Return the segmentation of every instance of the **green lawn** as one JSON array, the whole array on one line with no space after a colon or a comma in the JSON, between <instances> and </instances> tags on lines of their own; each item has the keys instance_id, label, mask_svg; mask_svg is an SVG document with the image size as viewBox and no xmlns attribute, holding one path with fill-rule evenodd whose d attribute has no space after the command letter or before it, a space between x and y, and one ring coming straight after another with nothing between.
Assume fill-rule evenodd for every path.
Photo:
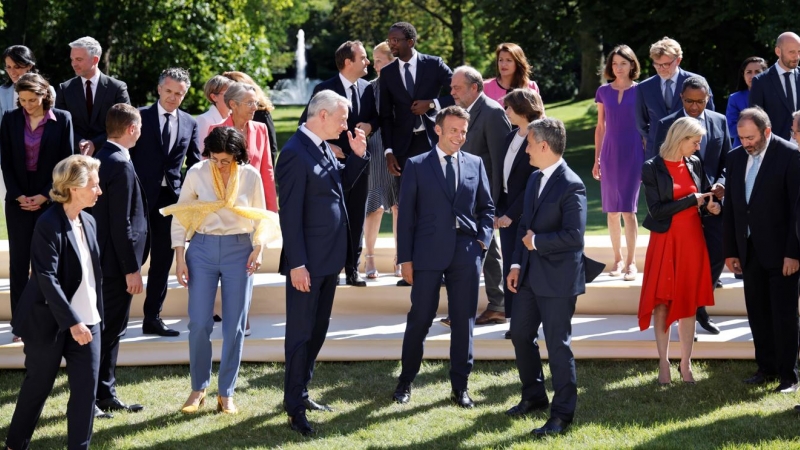
<instances>
[{"instance_id":1,"label":"green lawn","mask_svg":"<svg viewBox=\"0 0 800 450\"><path fill-rule=\"evenodd\" d=\"M119 413L113 420L96 420L92 449L249 449L253 448L320 449L574 449L799 449L798 416L792 409L797 396L769 393L766 387L749 387L739 381L755 369L752 361L696 361L694 367L697 386L679 383L676 366L673 370L674 383L666 388L656 385L656 361L577 361L579 388L578 406L573 427L567 435L536 441L528 433L547 419L546 412L515 421L502 413L518 401L520 387L513 361L476 361L469 389L478 407L466 411L450 405L447 362L426 361L412 391L412 401L407 405L395 405L390 400L399 370L399 362L319 363L310 391L313 398L334 406L335 413L309 413L309 419L319 432L315 438L305 438L289 430L282 407L283 365L278 363L243 364L234 399L242 412L234 417L215 414L208 403L199 415L185 416L178 412L190 389L187 366L118 368L119 395L126 402L142 402L147 408L139 414ZM62 371L33 438L32 448L53 449L65 447L68 388ZM0 381L0 439L6 435L23 371L3 371ZM209 402L215 405L216 379L212 379ZM545 369L549 396L549 372Z\"/></svg>"}]
</instances>

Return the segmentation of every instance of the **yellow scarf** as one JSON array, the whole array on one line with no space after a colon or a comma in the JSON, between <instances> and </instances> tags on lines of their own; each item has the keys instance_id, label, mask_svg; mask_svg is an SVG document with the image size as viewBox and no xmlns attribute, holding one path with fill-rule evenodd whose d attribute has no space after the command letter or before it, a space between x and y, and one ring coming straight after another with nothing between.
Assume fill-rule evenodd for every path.
<instances>
[{"instance_id":1,"label":"yellow scarf","mask_svg":"<svg viewBox=\"0 0 800 450\"><path fill-rule=\"evenodd\" d=\"M209 163L212 176L214 190L218 200L210 201L193 200L185 203L177 203L161 209L161 214L165 216L173 215L187 231L186 237L188 241L202 224L208 214L213 213L221 209L226 208L238 215L251 220L258 221L253 237L253 245L263 245L280 237L280 228L278 214L264 209L242 206L236 206L234 202L238 194L239 180L239 165L234 161L231 165L231 171L227 187L224 183L220 172L216 164Z\"/></svg>"}]
</instances>

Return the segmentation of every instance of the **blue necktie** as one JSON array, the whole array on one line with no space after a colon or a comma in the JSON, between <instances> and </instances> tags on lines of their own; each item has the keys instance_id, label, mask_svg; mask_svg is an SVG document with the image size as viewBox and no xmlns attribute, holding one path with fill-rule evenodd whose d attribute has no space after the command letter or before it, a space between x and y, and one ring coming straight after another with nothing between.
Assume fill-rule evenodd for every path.
<instances>
[{"instance_id":1,"label":"blue necktie","mask_svg":"<svg viewBox=\"0 0 800 450\"><path fill-rule=\"evenodd\" d=\"M169 149L170 139L170 113L164 113L165 121L164 127L163 127L161 135L162 143L162 150L165 155L169 154L170 148Z\"/></svg>"},{"instance_id":2,"label":"blue necktie","mask_svg":"<svg viewBox=\"0 0 800 450\"><path fill-rule=\"evenodd\" d=\"M671 87L673 82L671 79L665 80L664 98L667 112L671 111L673 100L673 92Z\"/></svg>"},{"instance_id":3,"label":"blue necktie","mask_svg":"<svg viewBox=\"0 0 800 450\"><path fill-rule=\"evenodd\" d=\"M761 156L760 154L752 157L753 161L751 166L746 175L745 184L745 189L746 201L749 203L752 191L760 165Z\"/></svg>"},{"instance_id":4,"label":"blue necktie","mask_svg":"<svg viewBox=\"0 0 800 450\"><path fill-rule=\"evenodd\" d=\"M415 91L415 87L414 80L410 72L410 63L406 62L404 66L405 70L404 78L405 78L406 89L410 96L413 103ZM422 126L422 121L420 116L415 116L414 127L415 130Z\"/></svg>"},{"instance_id":5,"label":"blue necktie","mask_svg":"<svg viewBox=\"0 0 800 450\"><path fill-rule=\"evenodd\" d=\"M450 198L454 197L456 189L456 177L454 168L452 164L453 155L445 155L444 158L446 162L445 172L445 176L447 189L447 193Z\"/></svg>"}]
</instances>

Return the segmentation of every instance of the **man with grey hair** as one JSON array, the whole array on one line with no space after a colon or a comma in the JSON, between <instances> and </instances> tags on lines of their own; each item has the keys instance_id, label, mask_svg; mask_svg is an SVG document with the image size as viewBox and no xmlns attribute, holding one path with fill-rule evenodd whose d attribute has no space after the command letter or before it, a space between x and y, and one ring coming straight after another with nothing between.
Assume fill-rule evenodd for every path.
<instances>
[{"instance_id":1,"label":"man with grey hair","mask_svg":"<svg viewBox=\"0 0 800 450\"><path fill-rule=\"evenodd\" d=\"M786 140L791 140L792 113L800 108L800 71L797 66L800 61L800 36L793 32L784 32L777 38L775 46L775 53L778 59L773 66L753 78L749 98L749 106L760 106L768 115L772 124L772 133Z\"/></svg>"},{"instance_id":2,"label":"man with grey hair","mask_svg":"<svg viewBox=\"0 0 800 450\"><path fill-rule=\"evenodd\" d=\"M141 136L131 153L133 165L142 185L150 214L150 264L143 308L144 318L142 327L143 333L164 336L178 336L179 332L168 328L159 316L167 293L168 278L174 255L171 239L171 228L172 216L163 216L158 210L177 202L183 180L181 170L185 161L188 168L200 161L200 153L196 144L198 131L196 122L191 115L178 109L190 86L189 72L181 68L169 68L161 72L158 81L158 101L151 106L140 108L142 121Z\"/></svg>"},{"instance_id":3,"label":"man with grey hair","mask_svg":"<svg viewBox=\"0 0 800 450\"><path fill-rule=\"evenodd\" d=\"M326 140L337 139L348 127L347 121L351 104L348 99L330 90L323 90L314 95L307 108L307 121L299 126L298 131L287 141L280 154L275 171L279 192L280 220L283 244L279 267L280 273L286 276L286 315L284 408L288 415L290 428L306 436L315 433L306 417L306 410L331 411L330 406L318 404L309 398L308 387L312 377L316 358L324 342L330 319L338 276L345 264L348 247L349 220L344 199L346 190L351 188L362 175L369 162L369 155L366 151L366 135L360 127L346 133L351 152L343 164L336 159Z\"/></svg>"},{"instance_id":4,"label":"man with grey hair","mask_svg":"<svg viewBox=\"0 0 800 450\"><path fill-rule=\"evenodd\" d=\"M69 44L71 49L70 58L76 77L62 83L58 86L55 107L72 113L75 146L83 155L93 155L95 151L105 144L107 139L105 121L108 110L115 104L122 103L131 104L125 83L102 73L97 67L103 50L98 41L90 37L83 37Z\"/></svg>"},{"instance_id":5,"label":"man with grey hair","mask_svg":"<svg viewBox=\"0 0 800 450\"><path fill-rule=\"evenodd\" d=\"M477 156L482 159L489 181L493 203L497 205L502 188L502 170L506 149L504 145L506 137L511 130L511 125L501 105L483 93L483 79L477 70L469 66L461 66L455 69L450 83L452 96L456 104L466 110L471 116L465 142L462 147L463 151ZM475 325L484 325L492 323L505 323L510 314L506 304L512 295L504 293L504 284L501 255L498 243L500 237L493 233L491 242L483 263L483 269L485 288L489 303L486 309L476 318ZM441 322L449 326L449 317Z\"/></svg>"}]
</instances>

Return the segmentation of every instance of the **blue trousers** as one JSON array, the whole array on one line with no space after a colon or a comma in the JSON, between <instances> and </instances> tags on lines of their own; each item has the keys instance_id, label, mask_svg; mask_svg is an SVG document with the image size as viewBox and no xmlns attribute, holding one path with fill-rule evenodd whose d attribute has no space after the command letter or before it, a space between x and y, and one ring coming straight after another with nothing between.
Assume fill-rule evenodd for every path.
<instances>
[{"instance_id":1,"label":"blue trousers","mask_svg":"<svg viewBox=\"0 0 800 450\"><path fill-rule=\"evenodd\" d=\"M210 383L212 363L212 348L210 337L213 327L213 311L218 282L221 284L223 340L218 383L219 396L229 397L233 395L241 361L247 312L251 301L253 277L248 275L246 265L249 256L253 249L250 235L246 234L218 236L214 235L195 234L186 253L186 261L189 274L188 289L189 338L191 383L193 391L206 389Z\"/></svg>"}]
</instances>

